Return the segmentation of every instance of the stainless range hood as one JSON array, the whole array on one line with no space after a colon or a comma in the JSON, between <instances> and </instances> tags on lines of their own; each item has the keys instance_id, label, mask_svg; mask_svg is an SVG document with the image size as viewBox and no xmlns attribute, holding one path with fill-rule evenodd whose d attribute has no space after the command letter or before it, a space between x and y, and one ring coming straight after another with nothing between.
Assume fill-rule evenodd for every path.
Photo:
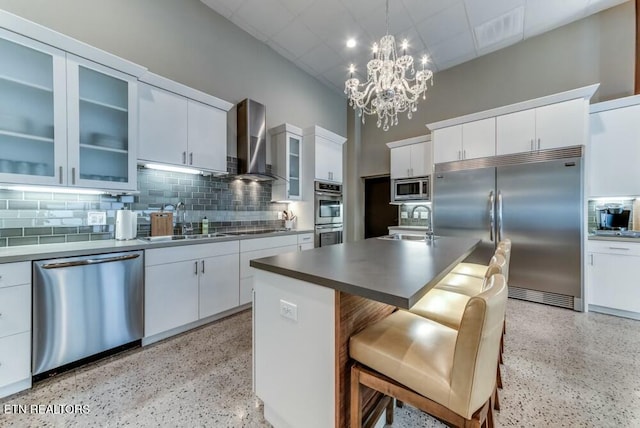
<instances>
[{"instance_id":1,"label":"stainless range hood","mask_svg":"<svg viewBox=\"0 0 640 428\"><path fill-rule=\"evenodd\" d=\"M259 181L274 180L276 177L267 173L266 166L266 110L264 105L249 99L245 99L237 105L237 143L238 173L237 178L254 180Z\"/></svg>"}]
</instances>

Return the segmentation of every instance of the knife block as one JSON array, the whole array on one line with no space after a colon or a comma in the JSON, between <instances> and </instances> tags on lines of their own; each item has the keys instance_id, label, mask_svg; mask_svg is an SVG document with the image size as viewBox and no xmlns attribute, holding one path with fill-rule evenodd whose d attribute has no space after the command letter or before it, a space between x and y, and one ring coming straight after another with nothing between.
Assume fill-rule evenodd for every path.
<instances>
[{"instance_id":1,"label":"knife block","mask_svg":"<svg viewBox=\"0 0 640 428\"><path fill-rule=\"evenodd\" d=\"M151 236L160 236L173 235L173 213L169 212L158 212L156 213L151 213Z\"/></svg>"}]
</instances>

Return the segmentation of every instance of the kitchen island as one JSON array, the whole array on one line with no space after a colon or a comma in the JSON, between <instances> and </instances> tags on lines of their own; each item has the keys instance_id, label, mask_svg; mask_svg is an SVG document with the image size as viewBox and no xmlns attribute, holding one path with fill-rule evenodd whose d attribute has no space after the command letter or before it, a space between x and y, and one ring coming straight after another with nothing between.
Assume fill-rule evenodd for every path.
<instances>
[{"instance_id":1,"label":"kitchen island","mask_svg":"<svg viewBox=\"0 0 640 428\"><path fill-rule=\"evenodd\" d=\"M254 386L257 396L263 400L265 417L274 427L344 427L348 425L349 413L348 341L350 336L369 324L387 316L398 308L409 309L458 263L466 258L480 242L474 239L441 237L432 242L370 239L253 260L250 265L257 269L254 279L253 329L254 333ZM365 412L375 416L379 397L371 392L364 394Z\"/></svg>"}]
</instances>

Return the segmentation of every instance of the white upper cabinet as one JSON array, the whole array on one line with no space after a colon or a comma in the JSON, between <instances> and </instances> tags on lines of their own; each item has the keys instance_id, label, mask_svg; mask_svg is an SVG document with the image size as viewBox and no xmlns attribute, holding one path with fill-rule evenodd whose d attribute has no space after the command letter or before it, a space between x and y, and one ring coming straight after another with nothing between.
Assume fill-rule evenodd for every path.
<instances>
[{"instance_id":1,"label":"white upper cabinet","mask_svg":"<svg viewBox=\"0 0 640 428\"><path fill-rule=\"evenodd\" d=\"M589 100L598 88L599 83L551 95L497 108L429 124L426 125L432 132L434 148L434 163L440 163L518 153L536 152L542 150L582 145L587 143L588 113Z\"/></svg>"},{"instance_id":2,"label":"white upper cabinet","mask_svg":"<svg viewBox=\"0 0 640 428\"><path fill-rule=\"evenodd\" d=\"M342 175L343 161L342 145L321 137L317 137L315 149L316 151L316 179L321 180L326 180L341 183L343 179Z\"/></svg>"},{"instance_id":3,"label":"white upper cabinet","mask_svg":"<svg viewBox=\"0 0 640 428\"><path fill-rule=\"evenodd\" d=\"M54 185L65 184L66 180L63 168L67 164L66 69L65 52L0 29L0 99L0 182Z\"/></svg>"},{"instance_id":4,"label":"white upper cabinet","mask_svg":"<svg viewBox=\"0 0 640 428\"><path fill-rule=\"evenodd\" d=\"M434 130L432 139L434 146L434 163L450 162L462 159L462 125L456 125Z\"/></svg>"},{"instance_id":5,"label":"white upper cabinet","mask_svg":"<svg viewBox=\"0 0 640 428\"><path fill-rule=\"evenodd\" d=\"M140 112L138 161L158 163L196 168L205 171L217 173L226 173L227 137L227 112L233 105L152 73L145 73L141 78L142 82L139 99Z\"/></svg>"},{"instance_id":6,"label":"white upper cabinet","mask_svg":"<svg viewBox=\"0 0 640 428\"><path fill-rule=\"evenodd\" d=\"M302 129L288 124L284 124L270 130L272 146L272 155L275 173L280 178L272 184L272 201L296 201L302 199L302 161L303 157L302 150Z\"/></svg>"},{"instance_id":7,"label":"white upper cabinet","mask_svg":"<svg viewBox=\"0 0 640 428\"><path fill-rule=\"evenodd\" d=\"M387 143L387 145L390 149L390 171L391 179L426 176L432 173L432 162L430 136L423 136Z\"/></svg>"},{"instance_id":8,"label":"white upper cabinet","mask_svg":"<svg viewBox=\"0 0 640 428\"><path fill-rule=\"evenodd\" d=\"M433 130L434 157L434 162L439 163L493 156L495 155L495 135L496 129L494 117L485 119Z\"/></svg>"},{"instance_id":9,"label":"white upper cabinet","mask_svg":"<svg viewBox=\"0 0 640 428\"><path fill-rule=\"evenodd\" d=\"M582 98L552 104L531 109L500 116L497 119L497 151L498 155L550 149L584 144L585 139L587 102Z\"/></svg>"},{"instance_id":10,"label":"white upper cabinet","mask_svg":"<svg viewBox=\"0 0 640 428\"><path fill-rule=\"evenodd\" d=\"M472 159L493 156L495 156L496 152L495 144L496 138L496 124L495 117L462 124L462 136L463 140L462 149L462 159Z\"/></svg>"},{"instance_id":11,"label":"white upper cabinet","mask_svg":"<svg viewBox=\"0 0 640 428\"><path fill-rule=\"evenodd\" d=\"M318 180L342 183L343 177L343 145L347 139L318 126L314 126L304 130L304 140L311 140L307 146L314 146L315 154L315 179Z\"/></svg>"},{"instance_id":12,"label":"white upper cabinet","mask_svg":"<svg viewBox=\"0 0 640 428\"><path fill-rule=\"evenodd\" d=\"M0 28L0 140L0 182L10 183L85 187L121 191L136 191L137 107L137 73L142 73L143 68L17 17L1 14L3 27L15 29L24 35ZM38 42L38 40L53 40L67 51ZM119 65L128 72L119 72ZM80 57L70 52L80 52ZM97 59L100 63L87 59Z\"/></svg>"},{"instance_id":13,"label":"white upper cabinet","mask_svg":"<svg viewBox=\"0 0 640 428\"><path fill-rule=\"evenodd\" d=\"M139 141L138 158L144 160L152 160L156 162L171 164L183 164L186 160L186 141L188 129L188 100L176 94L140 82L139 95L139 107L140 111L139 120L140 124L139 131Z\"/></svg>"},{"instance_id":14,"label":"white upper cabinet","mask_svg":"<svg viewBox=\"0 0 640 428\"><path fill-rule=\"evenodd\" d=\"M197 101L189 100L188 105L188 132L189 166L202 169L222 172L226 172L227 168L227 140L226 136L227 118L227 112L211 106Z\"/></svg>"},{"instance_id":15,"label":"white upper cabinet","mask_svg":"<svg viewBox=\"0 0 640 428\"><path fill-rule=\"evenodd\" d=\"M75 186L131 190L137 190L136 158L137 142L137 82L134 77L68 54L67 67L68 154L67 183Z\"/></svg>"},{"instance_id":16,"label":"white upper cabinet","mask_svg":"<svg viewBox=\"0 0 640 428\"><path fill-rule=\"evenodd\" d=\"M640 130L640 96L628 97L633 100L636 104L620 107L614 107L598 111L590 115L590 133L591 139L589 148L587 152L588 172L588 195L593 197L622 196L633 196L640 195ZM599 108L597 103L591 108ZM606 105L614 101L600 104Z\"/></svg>"}]
</instances>

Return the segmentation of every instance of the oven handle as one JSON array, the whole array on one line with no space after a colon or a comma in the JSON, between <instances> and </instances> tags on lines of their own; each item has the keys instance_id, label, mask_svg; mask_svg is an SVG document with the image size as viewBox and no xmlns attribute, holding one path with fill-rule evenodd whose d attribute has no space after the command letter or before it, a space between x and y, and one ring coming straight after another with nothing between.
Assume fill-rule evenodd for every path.
<instances>
[{"instance_id":1,"label":"oven handle","mask_svg":"<svg viewBox=\"0 0 640 428\"><path fill-rule=\"evenodd\" d=\"M138 258L141 254L133 254L131 255L125 255L121 256L98 259L87 259L69 262L53 263L46 264L42 265L42 269L51 269L68 267L81 266L104 263L122 261Z\"/></svg>"},{"instance_id":2,"label":"oven handle","mask_svg":"<svg viewBox=\"0 0 640 428\"><path fill-rule=\"evenodd\" d=\"M338 198L342 197L342 193L336 193L324 192L316 191L315 193L316 195L325 196L330 196Z\"/></svg>"},{"instance_id":3,"label":"oven handle","mask_svg":"<svg viewBox=\"0 0 640 428\"><path fill-rule=\"evenodd\" d=\"M316 230L329 231L341 231L343 230L343 226L333 226L330 225L326 226L316 226Z\"/></svg>"}]
</instances>

